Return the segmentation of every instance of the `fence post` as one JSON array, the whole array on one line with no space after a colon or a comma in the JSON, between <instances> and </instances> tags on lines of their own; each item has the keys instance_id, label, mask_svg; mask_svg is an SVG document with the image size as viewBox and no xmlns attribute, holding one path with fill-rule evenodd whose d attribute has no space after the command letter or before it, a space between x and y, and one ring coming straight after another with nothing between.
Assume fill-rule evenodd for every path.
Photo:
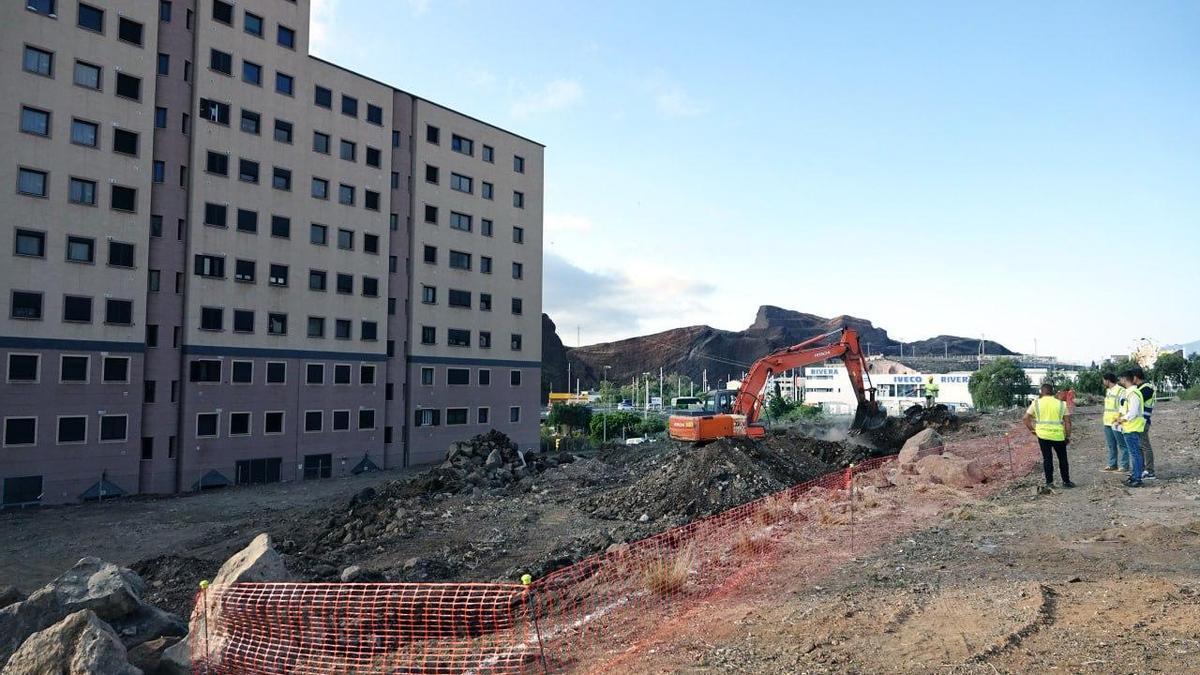
<instances>
[{"instance_id":1,"label":"fence post","mask_svg":"<svg viewBox=\"0 0 1200 675\"><path fill-rule=\"evenodd\" d=\"M854 505L855 499L854 470L855 464L851 463L847 469L848 479L848 491L850 503L850 507L849 511L850 515L850 522L852 529L855 523L855 516Z\"/></svg>"},{"instance_id":2,"label":"fence post","mask_svg":"<svg viewBox=\"0 0 1200 675\"><path fill-rule=\"evenodd\" d=\"M527 599L527 604L532 617L539 650L540 659L545 673L550 672L540 631L536 599L531 585L532 581L532 576L527 573L522 575L520 581L524 587L524 591Z\"/></svg>"},{"instance_id":3,"label":"fence post","mask_svg":"<svg viewBox=\"0 0 1200 675\"><path fill-rule=\"evenodd\" d=\"M1013 450L1011 440L1011 433L1005 433L1005 440L1008 451L1010 471L1010 479L1016 479Z\"/></svg>"},{"instance_id":4,"label":"fence post","mask_svg":"<svg viewBox=\"0 0 1200 675\"><path fill-rule=\"evenodd\" d=\"M211 656L209 650L209 637L208 639L209 629L208 624L209 620L208 613L207 590L209 584L209 580L201 580L199 584L201 591L201 599L204 616L204 673L208 673L211 661Z\"/></svg>"}]
</instances>

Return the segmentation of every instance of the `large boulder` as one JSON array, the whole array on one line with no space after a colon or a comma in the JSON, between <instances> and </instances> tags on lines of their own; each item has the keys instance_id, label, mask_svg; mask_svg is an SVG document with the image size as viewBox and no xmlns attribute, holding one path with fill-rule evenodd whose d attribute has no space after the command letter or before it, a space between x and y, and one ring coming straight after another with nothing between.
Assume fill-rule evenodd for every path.
<instances>
[{"instance_id":1,"label":"large boulder","mask_svg":"<svg viewBox=\"0 0 1200 675\"><path fill-rule=\"evenodd\" d=\"M114 631L89 608L73 613L52 625L29 636L11 657L4 668L3 675L142 675L143 671L129 664L126 649Z\"/></svg>"},{"instance_id":2,"label":"large boulder","mask_svg":"<svg viewBox=\"0 0 1200 675\"><path fill-rule=\"evenodd\" d=\"M142 607L141 596L145 584L134 572L96 558L89 557L82 559L68 571L22 601L0 609L0 664L4 664L30 635L53 625L71 614L88 609L102 620L117 620L134 613Z\"/></svg>"},{"instance_id":3,"label":"large boulder","mask_svg":"<svg viewBox=\"0 0 1200 675\"><path fill-rule=\"evenodd\" d=\"M133 648L128 650L128 661L136 667L149 674L156 674L160 672L164 652L168 649L181 641L181 637L161 637L143 643Z\"/></svg>"},{"instance_id":4,"label":"large boulder","mask_svg":"<svg viewBox=\"0 0 1200 675\"><path fill-rule=\"evenodd\" d=\"M0 586L0 609L15 603L23 601L26 596L13 586L9 585L7 586Z\"/></svg>"},{"instance_id":5,"label":"large boulder","mask_svg":"<svg viewBox=\"0 0 1200 675\"><path fill-rule=\"evenodd\" d=\"M969 487L983 482L985 478L982 468L977 460L964 458L948 453L941 455L932 455L924 457L916 463L916 472L931 482L956 487Z\"/></svg>"},{"instance_id":6,"label":"large boulder","mask_svg":"<svg viewBox=\"0 0 1200 675\"><path fill-rule=\"evenodd\" d=\"M181 637L187 634L188 624L176 615L165 611L151 605L143 605L134 612L121 618L108 621L112 628L118 634L126 648L132 648L144 642L165 636Z\"/></svg>"},{"instance_id":7,"label":"large boulder","mask_svg":"<svg viewBox=\"0 0 1200 675\"><path fill-rule=\"evenodd\" d=\"M939 454L944 447L944 443L940 435L932 429L925 429L906 440L899 454L897 460L902 469L911 471L919 460L927 456Z\"/></svg>"}]
</instances>

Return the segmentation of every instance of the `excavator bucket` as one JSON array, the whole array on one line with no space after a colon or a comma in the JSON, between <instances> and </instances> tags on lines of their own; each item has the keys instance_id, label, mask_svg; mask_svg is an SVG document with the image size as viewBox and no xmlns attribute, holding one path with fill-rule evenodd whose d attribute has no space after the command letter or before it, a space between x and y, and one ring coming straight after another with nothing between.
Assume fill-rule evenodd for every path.
<instances>
[{"instance_id":1,"label":"excavator bucket","mask_svg":"<svg viewBox=\"0 0 1200 675\"><path fill-rule=\"evenodd\" d=\"M881 408L877 402L873 401L860 403L856 410L855 416L850 428L850 432L862 432L862 431L879 429L886 423L887 417L886 411Z\"/></svg>"}]
</instances>

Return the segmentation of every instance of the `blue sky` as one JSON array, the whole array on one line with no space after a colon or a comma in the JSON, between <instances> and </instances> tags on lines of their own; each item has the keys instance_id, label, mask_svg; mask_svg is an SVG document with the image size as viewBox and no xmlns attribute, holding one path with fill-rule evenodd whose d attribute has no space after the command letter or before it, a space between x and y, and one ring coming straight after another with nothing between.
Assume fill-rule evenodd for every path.
<instances>
[{"instance_id":1,"label":"blue sky","mask_svg":"<svg viewBox=\"0 0 1200 675\"><path fill-rule=\"evenodd\" d=\"M954 3L478 2L471 0L314 0L313 52L325 58L546 143L545 307L570 345L579 325L584 344L702 322L735 331L751 323L757 305L772 304L826 316L850 314L871 319L898 339L913 340L944 333L987 336L1014 348L1082 360L1124 351L1141 336L1170 344L1200 337L1200 2Z\"/></svg>"}]
</instances>

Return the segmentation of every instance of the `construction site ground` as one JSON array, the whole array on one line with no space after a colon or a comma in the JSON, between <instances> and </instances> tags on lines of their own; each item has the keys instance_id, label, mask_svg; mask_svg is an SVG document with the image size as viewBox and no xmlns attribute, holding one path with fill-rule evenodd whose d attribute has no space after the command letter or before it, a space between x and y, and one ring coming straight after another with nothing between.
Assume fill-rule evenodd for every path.
<instances>
[{"instance_id":1,"label":"construction site ground","mask_svg":"<svg viewBox=\"0 0 1200 675\"><path fill-rule=\"evenodd\" d=\"M678 613L605 668L625 672L1193 672L1200 657L1200 410L1196 403L1163 403L1153 427L1160 479L1139 491L1122 488L1117 474L1099 473L1104 454L1097 407L1080 407L1071 451L1076 489L1036 494L1040 476L1026 477L982 500L970 491L926 491L896 511L896 527L876 527L872 533L847 531L845 523L831 523L830 545L818 555L777 556L747 583ZM31 591L88 554L130 566L148 581L150 602L186 614L195 585L259 531L270 531L298 579L334 581L348 565L363 568L356 580L512 580L526 570L538 576L616 543L633 540L838 468L867 451L824 429L824 442L778 433L762 444L723 442L697 450L665 442L601 452L561 461L545 454L523 471L483 465L483 457L449 462L439 471L378 474L345 479L231 489L197 495L0 513L0 582ZM950 433L947 440L992 434L1012 426L1015 416L983 416ZM908 492L899 488L886 498L895 501Z\"/></svg>"}]
</instances>

